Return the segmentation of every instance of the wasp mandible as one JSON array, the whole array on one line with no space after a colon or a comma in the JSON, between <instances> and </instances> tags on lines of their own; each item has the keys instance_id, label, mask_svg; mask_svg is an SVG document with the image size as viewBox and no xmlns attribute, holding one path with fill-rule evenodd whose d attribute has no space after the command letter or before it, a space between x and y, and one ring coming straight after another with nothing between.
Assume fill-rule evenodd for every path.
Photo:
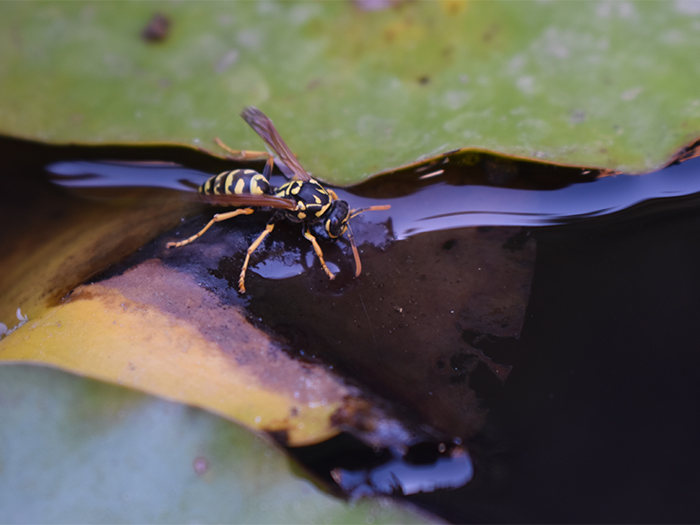
<instances>
[{"instance_id":1,"label":"wasp mandible","mask_svg":"<svg viewBox=\"0 0 700 525\"><path fill-rule=\"evenodd\" d=\"M390 205L374 206L351 210L347 202L338 198L334 191L325 187L315 179L303 168L275 128L271 120L255 107L247 107L240 115L263 140L271 152L262 174L246 168L223 172L210 178L199 187L198 192L206 202L215 205L237 207L233 211L217 214L196 234L182 241L167 243L167 248L179 247L191 243L207 231L213 224L241 215L249 215L261 208L271 208L276 210L263 231L248 248L238 281L240 293L245 293L245 276L251 255L273 230L277 221L284 219L301 224L303 236L310 241L323 269L331 280L336 277L328 268L316 236L333 240L346 235L351 244L356 268L355 277L361 274L361 262L349 221L364 212L389 209ZM275 189L270 185L269 178L272 172L275 158L289 181Z\"/></svg>"}]
</instances>

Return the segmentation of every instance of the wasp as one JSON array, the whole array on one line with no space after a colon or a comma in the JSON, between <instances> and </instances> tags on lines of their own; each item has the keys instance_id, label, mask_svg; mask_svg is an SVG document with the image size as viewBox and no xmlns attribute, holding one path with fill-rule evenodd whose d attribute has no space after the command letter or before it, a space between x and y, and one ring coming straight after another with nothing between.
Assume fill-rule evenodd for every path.
<instances>
[{"instance_id":1,"label":"wasp","mask_svg":"<svg viewBox=\"0 0 700 525\"><path fill-rule=\"evenodd\" d=\"M389 205L375 206L352 210L346 201L339 199L333 190L325 187L305 170L279 134L270 119L257 108L247 107L240 115L263 140L269 150L269 156L262 174L248 168L226 171L210 178L199 187L198 191L203 200L213 205L237 207L233 211L217 214L196 234L182 241L167 243L167 248L181 247L192 242L204 234L214 223L224 221L240 215L249 215L261 208L269 208L275 210L263 231L248 248L238 280L239 293L246 293L245 278L251 256L264 240L273 230L277 222L282 219L301 224L302 234L311 244L327 276L331 279L335 278L326 263L316 236L328 240L336 240L346 235L350 243L355 261L355 277L361 275L361 262L349 221L364 212L390 209ZM275 160L288 181L277 188L272 187L269 181ZM218 141L228 151L234 152Z\"/></svg>"}]
</instances>

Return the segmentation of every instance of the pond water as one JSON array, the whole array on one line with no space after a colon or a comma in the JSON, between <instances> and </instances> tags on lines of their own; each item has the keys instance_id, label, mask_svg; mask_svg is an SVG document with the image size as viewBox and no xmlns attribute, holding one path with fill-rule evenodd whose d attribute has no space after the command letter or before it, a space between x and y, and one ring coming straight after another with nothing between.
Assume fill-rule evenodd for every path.
<instances>
[{"instance_id":1,"label":"pond water","mask_svg":"<svg viewBox=\"0 0 700 525\"><path fill-rule=\"evenodd\" d=\"M700 159L641 176L597 177L592 171L482 156L394 174L337 193L356 207L388 203L392 209L364 214L354 226L365 269L359 280L352 279L352 259L347 245L324 245L329 265L340 277L329 283L294 225L283 226L250 267L247 298L232 291L242 257L235 255L207 268L208 286L220 286L224 297L240 305L285 340L301 359L326 360L434 429L435 442L415 443L408 458L397 458L395 450L369 450L347 434L328 443L291 452L322 477L356 496L364 491L391 492L401 487L409 500L453 522L694 522L700 514L700 453L697 446L700 416L700 271ZM88 148L39 149L47 171L64 186L110 194L117 187L148 186L183 193L230 165L174 149ZM247 218L220 225L222 232L242 230L247 239L259 232L266 219ZM492 313L499 305L488 303L499 293L513 308L504 324L474 310L481 306ZM413 341L427 341L425 351L402 352ZM207 213L185 228L195 231L211 217ZM480 273L492 262L491 282ZM445 290L477 297L454 299ZM174 161L176 165L143 164L147 161ZM392 317L381 309L384 302L390 305ZM11 151L9 138L0 150ZM402 329L407 335L392 344Z\"/></svg>"}]
</instances>

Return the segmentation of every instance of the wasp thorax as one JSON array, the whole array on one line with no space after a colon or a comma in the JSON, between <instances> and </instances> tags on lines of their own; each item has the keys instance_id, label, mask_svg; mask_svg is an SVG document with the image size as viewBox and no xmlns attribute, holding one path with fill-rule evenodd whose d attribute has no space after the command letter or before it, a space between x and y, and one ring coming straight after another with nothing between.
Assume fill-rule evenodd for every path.
<instances>
[{"instance_id":1,"label":"wasp thorax","mask_svg":"<svg viewBox=\"0 0 700 525\"><path fill-rule=\"evenodd\" d=\"M326 220L323 227L331 238L337 238L343 235L347 229L347 225L350 215L348 203L340 199L332 202L332 203Z\"/></svg>"}]
</instances>

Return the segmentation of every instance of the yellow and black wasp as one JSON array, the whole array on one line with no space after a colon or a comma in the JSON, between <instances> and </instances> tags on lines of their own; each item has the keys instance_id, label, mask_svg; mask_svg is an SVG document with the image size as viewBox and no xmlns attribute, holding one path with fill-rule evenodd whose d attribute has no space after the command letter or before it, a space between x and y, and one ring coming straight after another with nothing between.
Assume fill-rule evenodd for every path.
<instances>
[{"instance_id":1,"label":"yellow and black wasp","mask_svg":"<svg viewBox=\"0 0 700 525\"><path fill-rule=\"evenodd\" d=\"M167 243L168 248L183 246L197 239L214 224L241 215L253 214L259 207L276 209L263 231L248 248L239 278L239 292L245 293L245 276L251 255L273 230L276 222L281 219L301 223L303 236L310 241L323 269L331 280L335 277L327 266L316 237L334 240L346 234L350 242L354 256L357 276L361 274L361 263L357 247L350 227L349 220L366 211L390 209L388 205L351 210L347 202L339 199L333 190L326 188L305 171L279 134L270 119L255 107L248 107L241 113L242 117L263 140L271 152L262 174L250 169L240 169L224 172L210 178L197 189L205 201L214 205L238 207L233 211L217 214L196 234L182 241ZM271 187L269 180L274 164L274 158L278 158L278 164L289 181L277 188Z\"/></svg>"}]
</instances>

